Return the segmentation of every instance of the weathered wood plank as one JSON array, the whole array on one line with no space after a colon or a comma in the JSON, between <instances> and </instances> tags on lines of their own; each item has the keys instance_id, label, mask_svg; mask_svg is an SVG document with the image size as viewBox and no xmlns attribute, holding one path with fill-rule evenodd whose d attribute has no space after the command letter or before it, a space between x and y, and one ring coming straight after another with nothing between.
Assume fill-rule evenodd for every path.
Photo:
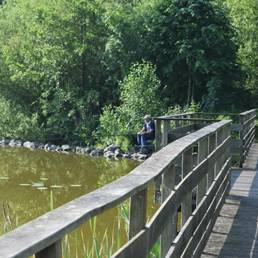
<instances>
[{"instance_id":1,"label":"weathered wood plank","mask_svg":"<svg viewBox=\"0 0 258 258\"><path fill-rule=\"evenodd\" d=\"M197 185L200 180L207 172L208 159L205 159L193 169L193 171L186 176L175 188L175 192L172 192L166 200L160 207L155 214L147 224L146 227L149 228L150 235L149 239L149 243L150 249L154 245L165 226L167 222L168 217L172 214L176 212L178 207L182 203L189 191L193 189ZM218 153L222 154L225 150L228 140L226 139L223 145L223 143L211 154L210 159L211 159L218 155Z\"/></svg>"},{"instance_id":2,"label":"weathered wood plank","mask_svg":"<svg viewBox=\"0 0 258 258\"><path fill-rule=\"evenodd\" d=\"M128 243L121 248L115 253L110 257L112 258L123 258L142 257L147 257L149 248L148 247L148 231L145 229L141 231L131 239L130 239Z\"/></svg>"},{"instance_id":3,"label":"weathered wood plank","mask_svg":"<svg viewBox=\"0 0 258 258\"><path fill-rule=\"evenodd\" d=\"M130 211L129 222L129 240L133 237L140 231L144 228L146 222L147 204L147 189L145 189L131 197Z\"/></svg>"},{"instance_id":4,"label":"weathered wood plank","mask_svg":"<svg viewBox=\"0 0 258 258\"><path fill-rule=\"evenodd\" d=\"M155 150L158 151L160 150L161 146L162 137L161 126L161 120L155 120Z\"/></svg>"},{"instance_id":5,"label":"weathered wood plank","mask_svg":"<svg viewBox=\"0 0 258 258\"><path fill-rule=\"evenodd\" d=\"M183 153L182 166L182 178L184 178L190 173L193 168L193 158L192 147L191 147ZM182 208L182 225L184 225L190 216L192 212L192 189L189 189L189 191L186 195L183 201L181 206Z\"/></svg>"},{"instance_id":6,"label":"weathered wood plank","mask_svg":"<svg viewBox=\"0 0 258 258\"><path fill-rule=\"evenodd\" d=\"M211 188L207 194L202 200L195 210L190 218L187 222L183 227L179 234L176 238L166 257L181 257L182 253L185 252L184 257L190 257L189 254L194 250L198 243L196 239L200 239L202 233L206 230L206 226L208 225L211 214L213 214L217 203L217 199L218 199L217 195L220 195L220 190L217 189L225 189L225 187L228 183L229 176L224 176L229 174L229 167L230 161L229 159L217 177ZM184 248L188 245L187 249L184 251ZM197 227L198 229L194 234Z\"/></svg>"},{"instance_id":7,"label":"weathered wood plank","mask_svg":"<svg viewBox=\"0 0 258 258\"><path fill-rule=\"evenodd\" d=\"M176 226L177 226L176 219L176 211L175 213L168 217L170 217L165 228L162 233L161 238L161 255L160 253L161 258L164 258L169 249L170 245L171 247L172 242L176 236L177 231ZM164 172L162 186L162 202L164 202L168 197L174 189L175 185L175 178L176 174L175 173L175 168L173 164L168 170Z\"/></svg>"},{"instance_id":8,"label":"weathered wood plank","mask_svg":"<svg viewBox=\"0 0 258 258\"><path fill-rule=\"evenodd\" d=\"M258 196L257 192L258 182L257 172L258 157L257 152L258 148L258 144L253 144L250 151L257 154L248 156L243 168L232 172L231 177L231 187L230 194L221 210L219 219L216 222L203 253L202 258L206 257L207 253L213 257L227 258L230 257L256 257L257 255L256 247L258 243L256 238L258 230Z\"/></svg>"},{"instance_id":9,"label":"weathered wood plank","mask_svg":"<svg viewBox=\"0 0 258 258\"><path fill-rule=\"evenodd\" d=\"M176 128L169 131L169 139L170 141L174 141L180 138L193 131L194 129L195 131L195 124L190 124L192 125L180 126L180 128L178 124ZM176 122L178 122L177 120Z\"/></svg>"},{"instance_id":10,"label":"weathered wood plank","mask_svg":"<svg viewBox=\"0 0 258 258\"><path fill-rule=\"evenodd\" d=\"M198 146L198 162L202 162L207 157L208 153L208 138L199 141ZM202 179L201 177L199 184L198 183L197 194L197 201L196 199L197 204L201 201L206 192L207 188L207 176L205 173Z\"/></svg>"},{"instance_id":11,"label":"weathered wood plank","mask_svg":"<svg viewBox=\"0 0 258 258\"><path fill-rule=\"evenodd\" d=\"M218 216L221 209L224 203L224 201L228 193L230 186L230 184L228 183L221 197L215 210L216 210L212 217L208 226L200 241L198 246L193 255L193 258L199 258L209 238L210 234Z\"/></svg>"},{"instance_id":12,"label":"weathered wood plank","mask_svg":"<svg viewBox=\"0 0 258 258\"><path fill-rule=\"evenodd\" d=\"M169 126L170 121L163 120L163 126L162 141L162 146L164 147L168 144L168 140Z\"/></svg>"},{"instance_id":13,"label":"weathered wood plank","mask_svg":"<svg viewBox=\"0 0 258 258\"><path fill-rule=\"evenodd\" d=\"M46 248L39 252L35 255L35 258L62 258L62 245L61 240L60 240Z\"/></svg>"},{"instance_id":14,"label":"weathered wood plank","mask_svg":"<svg viewBox=\"0 0 258 258\"><path fill-rule=\"evenodd\" d=\"M200 250L202 249L199 247L202 237L207 229L208 225L210 224L215 212L216 216L216 218L219 211L217 211L219 199L221 198L221 192L225 191L229 185L229 176L226 176L221 184L216 184L218 187L218 191L214 197L214 194L212 199L212 195L207 195L208 198L206 198L207 209L205 213L201 216L203 212L201 209L197 211L195 218L195 219L199 220L202 219L200 223L194 222L198 225L197 228L188 244L188 245L183 256L185 258L189 257L188 255L193 253L196 248ZM204 248L202 243L202 248Z\"/></svg>"}]
</instances>

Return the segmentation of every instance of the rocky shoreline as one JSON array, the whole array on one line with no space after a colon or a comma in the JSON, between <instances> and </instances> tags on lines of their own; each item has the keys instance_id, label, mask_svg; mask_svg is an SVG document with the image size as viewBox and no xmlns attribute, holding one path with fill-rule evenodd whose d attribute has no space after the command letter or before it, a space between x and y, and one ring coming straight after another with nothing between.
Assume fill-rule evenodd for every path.
<instances>
[{"instance_id":1,"label":"rocky shoreline","mask_svg":"<svg viewBox=\"0 0 258 258\"><path fill-rule=\"evenodd\" d=\"M138 148L136 147L127 152L122 151L119 146L112 144L103 149L98 148L90 146L73 146L68 144L58 145L47 143L46 144L38 142L32 141L25 141L13 139L10 140L6 139L2 139L0 142L0 147L23 147L32 150L41 150L57 152L64 153L73 153L83 155L87 155L93 157L104 157L109 159L113 159L124 158L137 160L142 161L146 160L153 152L153 148L148 147Z\"/></svg>"}]
</instances>

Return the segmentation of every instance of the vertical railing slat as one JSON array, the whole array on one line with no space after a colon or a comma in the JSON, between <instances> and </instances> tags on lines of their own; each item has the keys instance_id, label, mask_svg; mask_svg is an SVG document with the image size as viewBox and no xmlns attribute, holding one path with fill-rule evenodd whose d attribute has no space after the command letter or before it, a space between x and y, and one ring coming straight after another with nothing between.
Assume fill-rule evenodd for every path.
<instances>
[{"instance_id":1,"label":"vertical railing slat","mask_svg":"<svg viewBox=\"0 0 258 258\"><path fill-rule=\"evenodd\" d=\"M182 176L183 178L192 170L193 166L193 153L192 148L190 148L183 153L182 164ZM192 212L192 189L186 196L182 204L182 225L184 225L187 220L190 216Z\"/></svg>"},{"instance_id":2,"label":"vertical railing slat","mask_svg":"<svg viewBox=\"0 0 258 258\"><path fill-rule=\"evenodd\" d=\"M162 146L164 147L168 144L168 140L169 126L169 120L163 120L163 127L162 142Z\"/></svg>"},{"instance_id":3,"label":"vertical railing slat","mask_svg":"<svg viewBox=\"0 0 258 258\"><path fill-rule=\"evenodd\" d=\"M176 214L173 214L169 220L165 228L162 233L161 238L161 258L165 257L172 243L172 242L176 236ZM166 199L174 189L175 183L175 168L173 164L168 170L164 172L163 176L162 185L162 201L163 203Z\"/></svg>"},{"instance_id":4,"label":"vertical railing slat","mask_svg":"<svg viewBox=\"0 0 258 258\"><path fill-rule=\"evenodd\" d=\"M147 189L145 189L132 196L131 199L130 207L130 211L129 234L129 239L130 239L136 235L140 230L144 228L146 221L147 201Z\"/></svg>"},{"instance_id":5,"label":"vertical railing slat","mask_svg":"<svg viewBox=\"0 0 258 258\"><path fill-rule=\"evenodd\" d=\"M156 151L160 150L161 146L162 135L161 130L161 120L157 119L156 121L155 119L155 151Z\"/></svg>"},{"instance_id":6,"label":"vertical railing slat","mask_svg":"<svg viewBox=\"0 0 258 258\"><path fill-rule=\"evenodd\" d=\"M35 258L62 258L62 244L60 239L59 241L58 241L46 248L39 252L40 253L35 254Z\"/></svg>"},{"instance_id":7,"label":"vertical railing slat","mask_svg":"<svg viewBox=\"0 0 258 258\"><path fill-rule=\"evenodd\" d=\"M209 160L208 167L208 176L207 181L208 187L207 185L208 189L211 185L214 179L215 165L213 162L212 164ZM208 147L208 154L210 154L215 150L216 146L216 134L213 134L209 136L208 141L209 142Z\"/></svg>"},{"instance_id":8,"label":"vertical railing slat","mask_svg":"<svg viewBox=\"0 0 258 258\"><path fill-rule=\"evenodd\" d=\"M208 151L208 138L206 138L201 140L200 140L198 144L198 163L201 163L206 157L207 159ZM197 190L197 200L196 198L197 206L201 201L206 192L207 188L207 176L205 173L205 175L201 180L198 185Z\"/></svg>"}]
</instances>

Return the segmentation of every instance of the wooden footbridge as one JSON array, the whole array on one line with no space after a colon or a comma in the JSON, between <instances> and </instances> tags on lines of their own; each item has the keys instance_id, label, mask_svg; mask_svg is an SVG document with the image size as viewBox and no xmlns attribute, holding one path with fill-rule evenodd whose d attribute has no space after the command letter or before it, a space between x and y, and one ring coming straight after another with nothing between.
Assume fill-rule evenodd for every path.
<instances>
[{"instance_id":1,"label":"wooden footbridge","mask_svg":"<svg viewBox=\"0 0 258 258\"><path fill-rule=\"evenodd\" d=\"M91 218L115 206L130 198L130 218L128 242L113 254L112 258L144 258L148 256L151 249L157 241L161 241L161 258L182 257L187 258L194 257L211 258L215 257L232 258L258 257L257 235L258 203L258 177L256 173L258 156L258 146L254 144L256 111L252 110L239 114L228 114L227 120L218 121L216 114L192 113L156 118L156 148L157 152L127 175L97 190L68 203L0 237L0 258L17 257L29 257L35 254L35 258L62 258L61 242L65 235L77 228ZM162 202L159 208L151 218L147 220L146 210L147 204L147 192L153 182L161 182ZM242 168L231 170L231 162L232 158L238 162Z\"/></svg>"},{"instance_id":2,"label":"wooden footbridge","mask_svg":"<svg viewBox=\"0 0 258 258\"><path fill-rule=\"evenodd\" d=\"M246 159L242 169L233 169L231 173L231 188L229 193L221 210L203 253L201 258L211 258L215 257L228 258L230 257L235 258L258 258L258 177L258 144L253 144Z\"/></svg>"}]
</instances>

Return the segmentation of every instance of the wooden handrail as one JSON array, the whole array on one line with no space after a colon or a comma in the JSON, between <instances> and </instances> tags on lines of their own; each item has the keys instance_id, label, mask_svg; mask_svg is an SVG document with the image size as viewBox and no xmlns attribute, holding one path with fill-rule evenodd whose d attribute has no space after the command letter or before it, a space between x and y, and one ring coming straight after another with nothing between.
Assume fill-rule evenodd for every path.
<instances>
[{"instance_id":1,"label":"wooden handrail","mask_svg":"<svg viewBox=\"0 0 258 258\"><path fill-rule=\"evenodd\" d=\"M197 132L182 138L161 150L161 152L169 147L182 154L183 159L182 167L183 179L174 189L148 223L123 247L112 256L113 258L138 257L146 257L151 248L158 239L164 232L169 224L170 220L176 212L179 206L182 205L182 221L184 226L175 240L170 239L169 245L166 249L173 253L165 252L166 257L180 257L183 252L187 247L187 241L185 241L186 236L190 240L198 226L202 226L202 231L205 232L208 226L209 219L208 217L203 224L198 216L202 212L207 218L206 209L207 207L210 214L216 211L214 204L221 206L229 188L229 174L230 160L229 156L230 136L230 124L226 123L221 127L214 131L206 132L206 137L201 137L195 138L197 133L206 131L202 129ZM197 215L192 216L192 190L196 187L201 190L197 192L201 196L197 205ZM193 145L201 142L207 144L200 144L199 154L199 164L193 168L192 164L192 149ZM170 173L175 177L175 173L171 171L172 163L164 173ZM177 251L170 251L174 244ZM208 183L203 190L203 182L210 182ZM212 129L211 125L203 129ZM200 224L196 223L197 218L200 220ZM209 201L202 202L204 198ZM198 246L196 241L195 249ZM211 193L207 196L207 191ZM215 144L212 143L215 138ZM215 163L217 163L215 172ZM213 206L210 208L210 202ZM170 232L174 231L172 227Z\"/></svg>"},{"instance_id":2,"label":"wooden handrail","mask_svg":"<svg viewBox=\"0 0 258 258\"><path fill-rule=\"evenodd\" d=\"M155 143L155 147L156 151L167 145L170 141L178 138L196 129L196 125L204 126L207 123L211 123L216 122L221 120L206 118L204 117L208 116L212 116L221 115L220 113L216 113L192 112L193 113L188 113L169 116L163 116L156 119ZM231 117L234 121L231 128L232 134L234 137L232 143L231 152L232 156L237 156L238 162L241 167L245 159L251 145L254 140L255 136L255 129L256 109L252 109L238 114L231 113L227 113L223 114Z\"/></svg>"},{"instance_id":3,"label":"wooden handrail","mask_svg":"<svg viewBox=\"0 0 258 258\"><path fill-rule=\"evenodd\" d=\"M129 230L131 240L112 257L131 257L132 252L138 252L144 256L134 256L136 257L146 257L151 247L164 228L162 220L167 221L168 215L172 217L171 213L176 211L177 206L182 202L184 222L187 223L188 219L192 216L191 206L190 193L194 187L201 189L198 193L203 195L201 199L205 198L208 186L203 190L203 178L208 178L211 169L214 178L221 173L227 173L223 170L224 164L227 164L229 155L228 150L230 142L230 121L220 121L184 137L168 145L158 152L154 154L147 160L127 175L103 187L70 202L0 237L0 257L26 257L36 254L36 257L44 257L44 254L48 254L52 258L61 258L60 243L61 239L68 233L77 228L87 220L100 213L115 206L130 197L131 199L131 207L137 207L140 205L142 208L138 210L131 210L130 226ZM174 177L175 173L170 172L179 156L184 157L182 162L183 179L171 194L168 193L160 212L155 214L153 219L146 224L146 191L150 184L158 177L163 176L163 185L169 185L164 180L170 178L164 176L166 174ZM199 144L199 160L198 164L194 169L192 165L186 167L192 159L192 147ZM138 250L139 242L146 244L146 248L141 244L142 249ZM169 245L165 248L169 250ZM176 225L169 223L174 227ZM211 143L215 140L215 144Z\"/></svg>"},{"instance_id":4,"label":"wooden handrail","mask_svg":"<svg viewBox=\"0 0 258 258\"><path fill-rule=\"evenodd\" d=\"M182 113L170 115L161 116L157 117L153 117L154 120L160 120L172 118L183 117L191 116L197 113L193 112L189 112L187 113Z\"/></svg>"},{"instance_id":5,"label":"wooden handrail","mask_svg":"<svg viewBox=\"0 0 258 258\"><path fill-rule=\"evenodd\" d=\"M254 141L255 137L256 116L256 109L251 109L253 110L250 110L240 113L240 123L241 127L240 134L240 166L241 168L243 164L250 148L253 141Z\"/></svg>"}]
</instances>

